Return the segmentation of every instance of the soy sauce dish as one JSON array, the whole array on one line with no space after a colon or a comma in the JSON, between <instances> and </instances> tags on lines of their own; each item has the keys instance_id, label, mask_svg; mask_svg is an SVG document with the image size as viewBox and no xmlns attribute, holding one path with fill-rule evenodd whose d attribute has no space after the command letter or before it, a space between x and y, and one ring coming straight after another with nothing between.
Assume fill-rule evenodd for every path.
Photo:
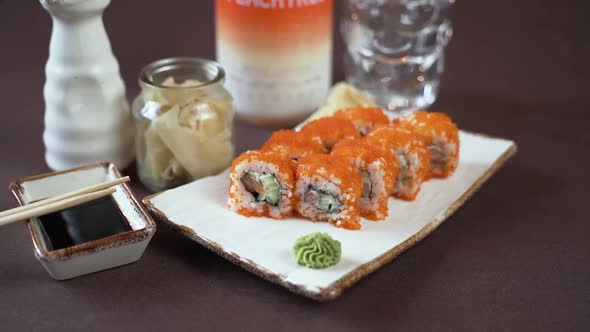
<instances>
[{"instance_id":1,"label":"soy sauce dish","mask_svg":"<svg viewBox=\"0 0 590 332\"><path fill-rule=\"evenodd\" d=\"M27 226L33 241L35 256L54 279L61 280L68 279L128 264L139 260L157 228L155 223L136 199L126 183L115 186L116 191L111 195L64 210L28 220ZM9 187L19 204L23 205L54 196L118 178L122 176L117 167L112 163L104 162L64 171L32 176L14 181Z\"/></svg>"}]
</instances>

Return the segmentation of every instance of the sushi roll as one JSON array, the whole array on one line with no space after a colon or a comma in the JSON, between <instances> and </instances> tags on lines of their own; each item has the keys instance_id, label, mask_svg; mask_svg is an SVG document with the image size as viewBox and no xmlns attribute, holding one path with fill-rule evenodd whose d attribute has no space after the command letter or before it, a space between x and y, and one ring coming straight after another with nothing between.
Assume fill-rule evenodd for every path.
<instances>
[{"instance_id":1,"label":"sushi roll","mask_svg":"<svg viewBox=\"0 0 590 332\"><path fill-rule=\"evenodd\" d=\"M362 190L360 201L360 210L361 216L371 220L381 220L387 217L388 213L388 200L395 184L396 178L399 172L397 162L391 151L368 143L364 140L356 140L346 139L338 142L333 148L331 154L341 156L348 159L351 164L358 172L361 178Z\"/></svg>"},{"instance_id":2,"label":"sushi roll","mask_svg":"<svg viewBox=\"0 0 590 332\"><path fill-rule=\"evenodd\" d=\"M359 138L360 136L355 126L350 120L333 117L328 117L322 118L310 122L301 128L300 132L304 135L311 138L320 140L324 146L325 149L328 153L335 144L341 139L348 138Z\"/></svg>"},{"instance_id":3,"label":"sushi roll","mask_svg":"<svg viewBox=\"0 0 590 332\"><path fill-rule=\"evenodd\" d=\"M378 127L389 125L389 119L380 107L354 107L352 108L347 108L339 110L334 114L334 117L339 118L347 119L353 122L361 137L366 136L369 132Z\"/></svg>"},{"instance_id":4,"label":"sushi roll","mask_svg":"<svg viewBox=\"0 0 590 332\"><path fill-rule=\"evenodd\" d=\"M324 153L324 147L319 138L315 139L293 130L279 130L274 132L268 140L263 145L260 150L262 152L274 151L290 157L294 161L296 161L302 157L310 153Z\"/></svg>"},{"instance_id":5,"label":"sushi roll","mask_svg":"<svg viewBox=\"0 0 590 332\"><path fill-rule=\"evenodd\" d=\"M436 177L443 178L447 177L453 173L458 165L460 144L459 139L459 132L458 128L447 115L437 112L430 112L422 111L410 114L395 120L394 124L412 131L420 136L430 151L429 177Z\"/></svg>"},{"instance_id":6,"label":"sushi roll","mask_svg":"<svg viewBox=\"0 0 590 332\"><path fill-rule=\"evenodd\" d=\"M399 166L399 173L392 193L395 197L407 200L414 200L418 193L421 185L427 174L430 156L429 151L427 147L418 135L406 129L389 125L391 126L381 127L376 129L367 135L366 139L369 144L375 144L383 148L390 149L396 158Z\"/></svg>"},{"instance_id":7,"label":"sushi roll","mask_svg":"<svg viewBox=\"0 0 590 332\"><path fill-rule=\"evenodd\" d=\"M293 207L293 199L294 173L291 159L287 156L274 152L263 153L258 151L247 151L239 156L233 161L230 171L229 198L227 204L230 209L245 216L267 216L272 218L279 219L292 215Z\"/></svg>"},{"instance_id":8,"label":"sushi roll","mask_svg":"<svg viewBox=\"0 0 590 332\"><path fill-rule=\"evenodd\" d=\"M359 204L362 189L360 177L356 169L354 169L346 159L337 156L322 154L312 155L310 154L300 159L296 168L295 203L297 211L300 215L315 221L326 221L338 227L351 230L357 230L361 227L360 223Z\"/></svg>"}]
</instances>

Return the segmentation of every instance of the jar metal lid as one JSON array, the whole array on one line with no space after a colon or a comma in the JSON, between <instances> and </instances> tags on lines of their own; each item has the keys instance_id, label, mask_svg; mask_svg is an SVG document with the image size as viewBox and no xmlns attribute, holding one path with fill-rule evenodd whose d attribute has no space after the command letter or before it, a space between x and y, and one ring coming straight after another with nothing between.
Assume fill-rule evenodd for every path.
<instances>
[{"instance_id":1,"label":"jar metal lid","mask_svg":"<svg viewBox=\"0 0 590 332\"><path fill-rule=\"evenodd\" d=\"M153 88L164 89L189 89L200 88L223 82L225 77L225 72L218 63L212 60L188 57L174 57L157 60L145 66L141 71L139 79L140 86L146 85ZM172 77L176 83L182 83L188 80L194 81L199 83L180 86L164 85L163 81Z\"/></svg>"}]
</instances>

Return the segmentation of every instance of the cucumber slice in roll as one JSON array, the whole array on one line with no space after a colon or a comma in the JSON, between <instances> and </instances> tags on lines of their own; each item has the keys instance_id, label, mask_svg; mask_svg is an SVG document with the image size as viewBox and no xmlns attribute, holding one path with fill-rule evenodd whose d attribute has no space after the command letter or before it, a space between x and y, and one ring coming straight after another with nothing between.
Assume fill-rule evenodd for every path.
<instances>
[{"instance_id":1,"label":"cucumber slice in roll","mask_svg":"<svg viewBox=\"0 0 590 332\"><path fill-rule=\"evenodd\" d=\"M316 204L316 208L323 211L333 212L339 209L340 205L340 204L337 198L330 194L320 192L319 194L319 198Z\"/></svg>"},{"instance_id":2,"label":"cucumber slice in roll","mask_svg":"<svg viewBox=\"0 0 590 332\"><path fill-rule=\"evenodd\" d=\"M270 174L259 175L259 180L263 187L263 192L258 195L257 200L260 201L265 201L269 204L275 206L280 199L280 185L275 176Z\"/></svg>"}]
</instances>

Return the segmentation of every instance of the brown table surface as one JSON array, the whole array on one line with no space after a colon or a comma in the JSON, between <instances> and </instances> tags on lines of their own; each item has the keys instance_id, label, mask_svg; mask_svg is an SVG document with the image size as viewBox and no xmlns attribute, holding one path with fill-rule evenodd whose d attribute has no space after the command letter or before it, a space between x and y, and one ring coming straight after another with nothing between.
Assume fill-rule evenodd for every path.
<instances>
[{"instance_id":1,"label":"brown table surface","mask_svg":"<svg viewBox=\"0 0 590 332\"><path fill-rule=\"evenodd\" d=\"M138 263L62 282L52 280L33 256L31 240L23 222L0 228L0 329L4 331L23 330L54 331L76 329L108 331L121 330L314 330L516 330L583 331L590 327L590 215L588 195L590 160L590 132L588 128L590 105L590 32L585 1L505 0L458 0L453 16L456 33L447 53L447 63L441 96L432 109L450 113L462 128L512 139L519 144L519 153L437 231L390 263L357 284L335 302L321 304L293 294L244 271L162 225ZM37 1L0 0L0 184L7 186L12 179L47 171L43 156L42 132L44 107L42 90L52 22ZM139 69L149 61L167 56L186 55L214 58L214 46L212 1L114 0L104 17L131 98L138 92L136 80ZM239 151L257 147L269 135L271 130L237 125ZM336 39L335 80L342 80L341 62L342 42ZM0 193L0 210L12 208L15 204L7 189ZM147 192L136 182L137 194L143 197Z\"/></svg>"}]
</instances>

